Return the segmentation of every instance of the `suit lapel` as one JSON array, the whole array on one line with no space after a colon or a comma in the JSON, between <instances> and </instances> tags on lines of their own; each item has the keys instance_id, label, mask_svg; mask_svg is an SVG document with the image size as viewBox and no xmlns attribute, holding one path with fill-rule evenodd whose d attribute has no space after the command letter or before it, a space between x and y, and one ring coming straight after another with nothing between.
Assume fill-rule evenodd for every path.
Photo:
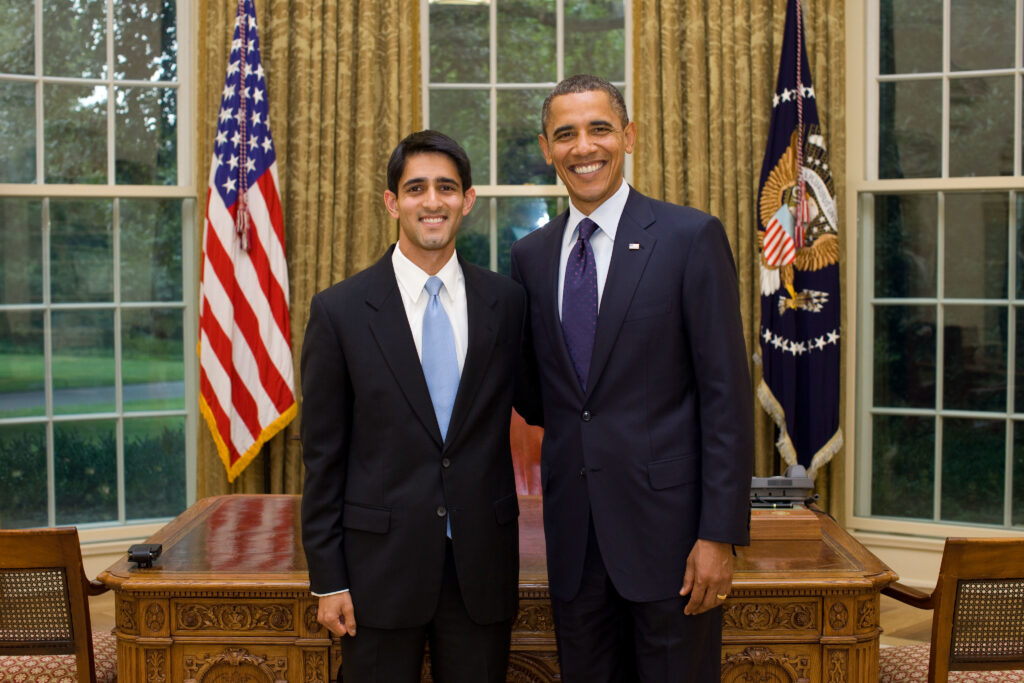
<instances>
[{"instance_id":1,"label":"suit lapel","mask_svg":"<svg viewBox=\"0 0 1024 683\"><path fill-rule=\"evenodd\" d=\"M544 273L549 285L549 296L544 296L541 302L544 307L541 314L549 334L551 347L553 348L562 371L569 379L569 383L574 386L579 396L584 396L569 353L561 323L561 317L558 305L560 291L563 285L559 280L562 240L569 213L568 209L556 219L545 236L544 252L547 256Z\"/></svg>"},{"instance_id":2,"label":"suit lapel","mask_svg":"<svg viewBox=\"0 0 1024 683\"><path fill-rule=\"evenodd\" d=\"M467 353L456 396L447 436L446 443L451 443L466 420L474 401L475 396L486 374L497 337L498 324L496 306L498 298L484 287L483 280L476 267L463 261L460 256L459 260L464 276L467 300L468 336Z\"/></svg>"},{"instance_id":3,"label":"suit lapel","mask_svg":"<svg viewBox=\"0 0 1024 683\"><path fill-rule=\"evenodd\" d=\"M602 294L588 379L588 395L592 393L608 360L635 291L657 240L645 230L654 220L654 216L646 198L631 188L616 234L608 273Z\"/></svg>"},{"instance_id":4,"label":"suit lapel","mask_svg":"<svg viewBox=\"0 0 1024 683\"><path fill-rule=\"evenodd\" d=\"M370 316L370 330L397 383L405 395L414 412L431 434L437 443L441 444L440 431L409 325L408 319L398 287L391 258L392 251L390 248L385 256L372 267L372 281L368 288L367 303L375 313Z\"/></svg>"}]
</instances>

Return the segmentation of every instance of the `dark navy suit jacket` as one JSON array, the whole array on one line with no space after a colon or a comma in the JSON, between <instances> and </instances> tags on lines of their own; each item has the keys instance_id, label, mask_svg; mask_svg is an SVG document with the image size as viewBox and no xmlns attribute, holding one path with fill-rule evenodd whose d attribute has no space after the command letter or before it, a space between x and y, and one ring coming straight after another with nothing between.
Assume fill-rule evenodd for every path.
<instances>
[{"instance_id":1,"label":"dark navy suit jacket","mask_svg":"<svg viewBox=\"0 0 1024 683\"><path fill-rule=\"evenodd\" d=\"M525 297L521 287L509 279L460 260L465 279L469 328L467 353L446 440L442 440L396 279L390 250L377 264L314 296L302 351L303 411L301 433L306 472L302 503L302 537L313 591L320 594L350 587L358 624L378 628L403 628L423 625L433 617L439 595L445 556L446 522L450 517L454 558L460 588L469 616L480 624L512 619L516 610L518 579L518 508L509 438L509 423L525 323Z\"/></svg>"},{"instance_id":2,"label":"dark navy suit jacket","mask_svg":"<svg viewBox=\"0 0 1024 683\"><path fill-rule=\"evenodd\" d=\"M631 189L616 233L611 261L601 300L587 390L582 391L568 354L557 309L559 260L568 211L512 245L512 276L527 289L530 322L527 335L540 388L542 412L523 416L544 426L541 470L550 590L555 597L569 601L578 591L588 535L588 518L592 515L598 543L611 580L622 597L639 602L675 597L682 585L687 555L698 538L737 544L749 543L749 491L753 459L752 391L741 324L736 271L727 239L719 219L694 209L656 201Z\"/></svg>"}]
</instances>

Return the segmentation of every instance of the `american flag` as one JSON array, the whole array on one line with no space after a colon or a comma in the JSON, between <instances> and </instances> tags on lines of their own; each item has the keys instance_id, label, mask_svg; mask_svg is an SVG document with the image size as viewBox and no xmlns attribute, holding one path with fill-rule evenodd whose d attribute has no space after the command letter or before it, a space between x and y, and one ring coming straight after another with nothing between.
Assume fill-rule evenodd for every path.
<instances>
[{"instance_id":1,"label":"american flag","mask_svg":"<svg viewBox=\"0 0 1024 683\"><path fill-rule=\"evenodd\" d=\"M265 74L261 64L254 0L239 0L209 179L204 234L204 251L200 301L200 406L231 482L258 453L263 444L286 426L297 414L288 307L289 289L275 149L271 137Z\"/></svg>"}]
</instances>

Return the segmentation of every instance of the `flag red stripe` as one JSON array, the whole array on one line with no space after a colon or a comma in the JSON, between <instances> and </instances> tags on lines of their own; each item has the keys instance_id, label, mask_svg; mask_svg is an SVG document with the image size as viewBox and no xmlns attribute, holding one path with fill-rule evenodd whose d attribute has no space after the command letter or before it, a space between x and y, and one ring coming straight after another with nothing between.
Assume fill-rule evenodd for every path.
<instances>
[{"instance_id":1,"label":"flag red stripe","mask_svg":"<svg viewBox=\"0 0 1024 683\"><path fill-rule=\"evenodd\" d=\"M213 416L217 427L217 431L228 450L231 462L241 456L230 437L230 419L222 407L214 392L213 388L204 369L200 367L200 392Z\"/></svg>"},{"instance_id":2,"label":"flag red stripe","mask_svg":"<svg viewBox=\"0 0 1024 683\"><path fill-rule=\"evenodd\" d=\"M212 316L205 316L201 322L202 330L205 334L209 344L229 379L231 392L231 403L254 439L261 431L258 418L258 411L247 386L240 380L234 360L231 340ZM221 437L227 442L232 440L232 435L230 429L225 433L221 432ZM239 398L239 392L244 393L244 397Z\"/></svg>"}]
</instances>

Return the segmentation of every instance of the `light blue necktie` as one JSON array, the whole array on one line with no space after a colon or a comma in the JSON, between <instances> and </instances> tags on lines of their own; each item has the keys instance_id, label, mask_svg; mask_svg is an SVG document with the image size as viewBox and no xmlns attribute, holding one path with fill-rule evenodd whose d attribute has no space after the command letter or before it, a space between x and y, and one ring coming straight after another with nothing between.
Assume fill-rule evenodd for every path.
<instances>
[{"instance_id":1,"label":"light blue necktie","mask_svg":"<svg viewBox=\"0 0 1024 683\"><path fill-rule=\"evenodd\" d=\"M453 330L449 319L439 299L438 295L443 283L437 276L431 276L425 284L425 288L430 296L423 319L422 334L422 367L435 412L442 439L446 437L460 378Z\"/></svg>"}]
</instances>

